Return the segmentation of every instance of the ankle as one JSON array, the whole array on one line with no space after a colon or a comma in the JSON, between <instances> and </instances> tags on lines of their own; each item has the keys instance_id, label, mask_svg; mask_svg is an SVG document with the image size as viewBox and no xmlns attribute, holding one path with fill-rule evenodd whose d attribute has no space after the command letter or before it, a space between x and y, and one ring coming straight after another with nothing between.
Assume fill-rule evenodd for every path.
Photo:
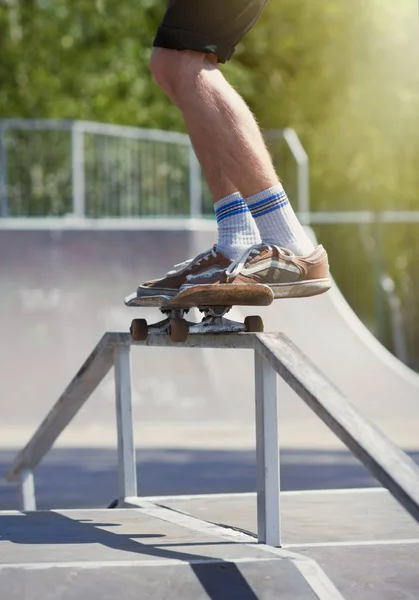
<instances>
[{"instance_id":1,"label":"ankle","mask_svg":"<svg viewBox=\"0 0 419 600\"><path fill-rule=\"evenodd\" d=\"M251 213L254 218L260 233L263 242L289 249L298 256L307 256L314 250L314 246L310 239L299 222L297 217L294 212L282 185L278 182L275 186L266 189L251 197L246 199Z\"/></svg>"},{"instance_id":2,"label":"ankle","mask_svg":"<svg viewBox=\"0 0 419 600\"><path fill-rule=\"evenodd\" d=\"M217 249L223 254L232 260L236 259L248 248L253 245L261 242L261 240L257 226L246 204L239 193L237 192L226 197L215 203L214 208L217 219L218 238Z\"/></svg>"}]
</instances>

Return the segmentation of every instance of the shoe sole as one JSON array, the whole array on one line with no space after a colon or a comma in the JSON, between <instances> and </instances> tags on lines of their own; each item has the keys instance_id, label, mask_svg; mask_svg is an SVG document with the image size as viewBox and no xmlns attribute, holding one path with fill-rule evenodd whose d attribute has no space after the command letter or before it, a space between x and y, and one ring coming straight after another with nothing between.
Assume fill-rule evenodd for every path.
<instances>
[{"instance_id":1,"label":"shoe sole","mask_svg":"<svg viewBox=\"0 0 419 600\"><path fill-rule=\"evenodd\" d=\"M309 297L322 294L328 291L331 287L331 281L327 278L321 279L309 280L292 283L274 284L265 283L263 284L249 284L249 286L242 284L184 284L180 289L180 293L187 289L194 288L200 288L210 294L220 288L224 288L233 294L235 289L239 289L247 287L261 286L270 288L274 294L274 299L297 298Z\"/></svg>"},{"instance_id":2,"label":"shoe sole","mask_svg":"<svg viewBox=\"0 0 419 600\"><path fill-rule=\"evenodd\" d=\"M272 284L266 284L271 288L274 293L274 299L309 297L319 295L328 291L331 287L331 281L327 278L322 279L308 280L294 283Z\"/></svg>"},{"instance_id":3,"label":"shoe sole","mask_svg":"<svg viewBox=\"0 0 419 600\"><path fill-rule=\"evenodd\" d=\"M174 297L179 293L179 290L172 289L158 288L145 288L140 285L137 289L137 296L146 298L149 297L155 297L159 296Z\"/></svg>"},{"instance_id":4,"label":"shoe sole","mask_svg":"<svg viewBox=\"0 0 419 600\"><path fill-rule=\"evenodd\" d=\"M125 304L128 306L134 306L170 308L213 307L244 306L269 306L275 298L272 290L268 285L254 284L247 284L237 285L223 284L209 285L203 284L201 285L193 285L183 286L177 295L173 296L155 293L152 295L147 295L135 293L125 298Z\"/></svg>"}]
</instances>

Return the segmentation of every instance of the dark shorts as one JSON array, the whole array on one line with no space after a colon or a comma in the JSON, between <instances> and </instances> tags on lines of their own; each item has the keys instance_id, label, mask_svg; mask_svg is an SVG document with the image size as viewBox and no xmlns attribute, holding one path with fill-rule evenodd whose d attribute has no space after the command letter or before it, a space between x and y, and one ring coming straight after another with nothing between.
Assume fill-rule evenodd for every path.
<instances>
[{"instance_id":1,"label":"dark shorts","mask_svg":"<svg viewBox=\"0 0 419 600\"><path fill-rule=\"evenodd\" d=\"M268 0L169 0L169 5L158 31L153 46L179 50L191 50L203 53L210 53L218 56L218 61L223 63L230 59L235 50L235 46L256 22Z\"/></svg>"}]
</instances>

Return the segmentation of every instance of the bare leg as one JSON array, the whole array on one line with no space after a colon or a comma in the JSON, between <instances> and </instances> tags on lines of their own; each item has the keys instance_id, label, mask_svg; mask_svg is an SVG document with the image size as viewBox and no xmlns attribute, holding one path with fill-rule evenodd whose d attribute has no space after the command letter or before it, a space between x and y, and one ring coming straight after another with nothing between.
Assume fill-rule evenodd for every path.
<instances>
[{"instance_id":1,"label":"bare leg","mask_svg":"<svg viewBox=\"0 0 419 600\"><path fill-rule=\"evenodd\" d=\"M213 56L190 51L180 51L158 48L154 51L151 67L155 80L182 112L194 147L215 202L239 190L254 218L248 222L257 228L262 242L287 248L299 256L308 256L313 250L313 245L298 220L279 181L258 125L247 105L226 80L218 68ZM234 218L238 212L227 207L223 208L222 217L231 212L231 226L239 236L245 225ZM232 259L239 252L227 246L227 252ZM218 223L220 229L225 222L220 219ZM248 245L242 236L242 246Z\"/></svg>"},{"instance_id":2,"label":"bare leg","mask_svg":"<svg viewBox=\"0 0 419 600\"><path fill-rule=\"evenodd\" d=\"M239 190L245 198L278 184L278 180L268 151L254 117L244 101L226 80L217 67L213 56L189 51L180 52L157 47L154 51L151 67L155 80L178 107L182 113L207 182L215 201Z\"/></svg>"}]
</instances>

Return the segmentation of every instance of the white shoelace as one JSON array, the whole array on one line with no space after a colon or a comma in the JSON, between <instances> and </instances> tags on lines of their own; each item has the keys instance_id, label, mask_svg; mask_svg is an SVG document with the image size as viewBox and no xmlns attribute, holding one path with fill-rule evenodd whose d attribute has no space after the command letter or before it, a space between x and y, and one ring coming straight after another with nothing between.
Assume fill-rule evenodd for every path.
<instances>
[{"instance_id":1,"label":"white shoelace","mask_svg":"<svg viewBox=\"0 0 419 600\"><path fill-rule=\"evenodd\" d=\"M292 258L295 256L293 252L285 248L277 246L264 244L262 246L260 243L252 246L245 251L239 258L232 262L225 272L227 276L234 277L239 274L250 256L255 256L260 253L262 247L275 248L278 252L281 255L285 258ZM216 257L216 246L215 246L194 258L189 259L181 263L174 265L173 269L168 272L166 276L178 274L193 263L194 264L199 265L201 262L209 260L210 256Z\"/></svg>"},{"instance_id":2,"label":"white shoelace","mask_svg":"<svg viewBox=\"0 0 419 600\"><path fill-rule=\"evenodd\" d=\"M292 258L295 256L293 252L285 248L282 248L278 246L263 244L255 244L246 250L236 261L232 262L230 266L226 270L226 275L229 276L234 277L239 274L250 256L254 256L261 253L261 247L273 248L277 249L280 255L284 256L284 258Z\"/></svg>"},{"instance_id":3,"label":"white shoelace","mask_svg":"<svg viewBox=\"0 0 419 600\"><path fill-rule=\"evenodd\" d=\"M196 257L189 259L181 263L174 265L173 269L168 272L167 276L176 274L182 271L186 268L193 263L199 265L203 261L207 261L211 256L216 257L215 245L214 247L204 252Z\"/></svg>"}]
</instances>

